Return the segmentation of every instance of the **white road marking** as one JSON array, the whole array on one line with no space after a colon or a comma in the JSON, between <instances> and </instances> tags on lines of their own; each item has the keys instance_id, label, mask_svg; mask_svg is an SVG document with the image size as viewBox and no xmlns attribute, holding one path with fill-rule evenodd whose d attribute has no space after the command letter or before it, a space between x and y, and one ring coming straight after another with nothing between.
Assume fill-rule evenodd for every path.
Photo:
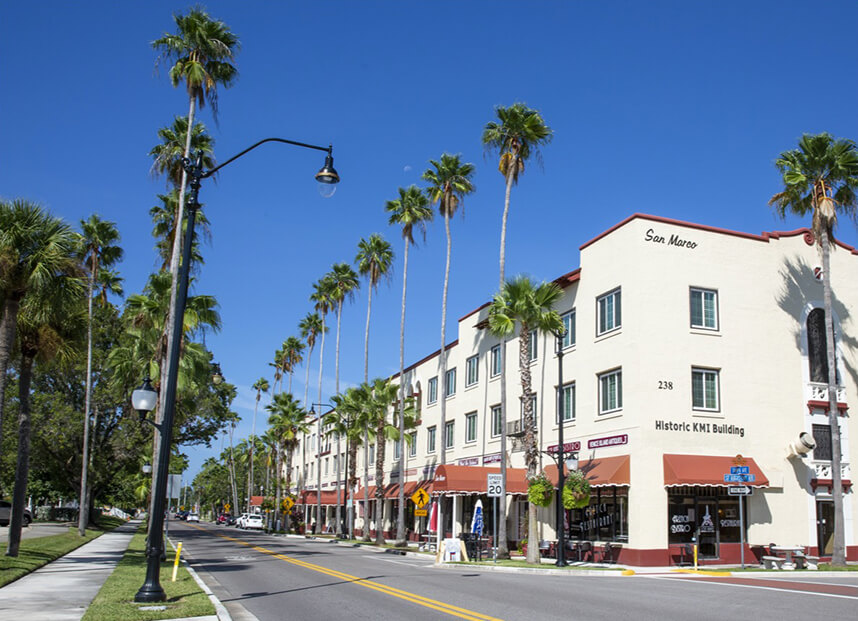
<instances>
[{"instance_id":1,"label":"white road marking","mask_svg":"<svg viewBox=\"0 0 858 621\"><path fill-rule=\"evenodd\" d=\"M805 595L811 595L827 597L854 600L858 600L858 596L843 595L827 593L822 593L810 591L762 586L743 584L738 584L724 581L702 580L695 580L694 584L702 584L726 586L766 590L770 590L778 592L786 592L800 596ZM683 580L687 581L687 579L670 577L664 576L657 579L671 580L682 582ZM850 587L855 585L846 585Z\"/></svg>"},{"instance_id":2,"label":"white road marking","mask_svg":"<svg viewBox=\"0 0 858 621\"><path fill-rule=\"evenodd\" d=\"M424 566L427 564L421 560L405 561L385 558L381 558L377 555L363 555L365 558L398 564L400 564L412 567L417 566Z\"/></svg>"}]
</instances>

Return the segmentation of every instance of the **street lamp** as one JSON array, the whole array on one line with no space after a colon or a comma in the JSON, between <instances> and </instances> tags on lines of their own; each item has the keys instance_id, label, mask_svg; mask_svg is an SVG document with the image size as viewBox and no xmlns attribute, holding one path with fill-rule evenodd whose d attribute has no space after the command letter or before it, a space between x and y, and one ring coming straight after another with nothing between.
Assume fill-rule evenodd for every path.
<instances>
[{"instance_id":1,"label":"street lamp","mask_svg":"<svg viewBox=\"0 0 858 621\"><path fill-rule=\"evenodd\" d=\"M133 407L137 412L141 422L146 419L146 415L156 407L158 394L151 385L151 381L147 374L140 387L134 390L131 397Z\"/></svg>"},{"instance_id":2,"label":"street lamp","mask_svg":"<svg viewBox=\"0 0 858 621\"><path fill-rule=\"evenodd\" d=\"M564 416L563 361L563 341L567 332L564 326L556 334L556 343L555 347L558 361L558 386L557 409L558 439L558 448L556 459L558 471L557 508L557 528L558 542L556 566L561 567L567 565L565 557L566 536L565 527L565 512L562 499L565 479L564 464ZM574 454L574 466L577 470L577 454ZM570 463L573 457L570 456Z\"/></svg>"},{"instance_id":3,"label":"street lamp","mask_svg":"<svg viewBox=\"0 0 858 621\"><path fill-rule=\"evenodd\" d=\"M321 411L317 418L317 437L318 441L317 452L317 501L316 524L316 532L313 534L318 534L321 523ZM316 416L314 406L325 407L333 409L333 405L325 403L311 403L310 416ZM339 483L339 454L335 459L335 475ZM346 459L345 463L346 477L348 483L348 443L346 449ZM337 535L341 537L342 531L341 526L338 522L337 527Z\"/></svg>"},{"instance_id":4,"label":"street lamp","mask_svg":"<svg viewBox=\"0 0 858 621\"><path fill-rule=\"evenodd\" d=\"M166 596L159 579L160 569L159 557L163 542L164 507L175 410L179 353L188 288L192 245L196 215L199 208L198 194L202 180L210 177L219 170L264 143L277 142L325 152L326 157L324 166L314 177L327 190L322 194L328 196L333 194L328 186L335 186L339 181L339 176L333 167L332 146L324 147L278 138L266 138L256 143L219 165L207 171L203 169L203 150L198 151L195 159L183 158L183 167L190 181L191 191L188 202L188 217L182 248L182 254L172 331L173 337L170 343L162 421L160 426L161 440L158 458L158 466L150 528L151 545L147 551L147 570L145 582L135 595L135 602L149 602L164 601ZM182 231L182 223L177 223L176 230Z\"/></svg>"}]
</instances>

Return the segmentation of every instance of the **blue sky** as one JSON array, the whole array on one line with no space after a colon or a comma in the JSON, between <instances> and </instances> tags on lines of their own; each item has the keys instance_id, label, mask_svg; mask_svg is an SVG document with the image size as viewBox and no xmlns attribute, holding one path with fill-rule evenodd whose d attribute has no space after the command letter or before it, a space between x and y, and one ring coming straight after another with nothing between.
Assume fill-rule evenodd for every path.
<instances>
[{"instance_id":1,"label":"blue sky","mask_svg":"<svg viewBox=\"0 0 858 621\"><path fill-rule=\"evenodd\" d=\"M394 278L374 296L370 377L397 372L402 242L382 209L401 186L417 183L429 160L451 151L476 164L476 188L453 223L453 260L448 307L448 341L455 338L455 320L489 299L496 287L503 184L493 155L485 156L479 138L495 107L521 101L540 110L556 135L513 190L507 249L507 273L550 279L578 267L578 246L633 213L642 212L753 233L797 228L806 222L776 219L766 202L780 182L772 161L806 132L858 138L855 30L858 8L854 2L464 2L434 1L206 2L211 16L224 20L241 39L236 86L221 92L218 126L207 106L200 114L216 141L216 157L222 161L267 135L334 146L335 164L343 180L332 200L320 199L312 176L324 162L321 153L270 144L232 164L200 190L214 236L195 290L218 298L225 328L207 339L228 380L238 385L239 438L250 434L254 395L250 384L269 373L273 352L309 310L311 286L337 261L353 261L358 239L379 231L397 251ZM157 130L188 110L185 91L171 87L165 70L156 73L151 41L175 27L170 15L190 5L177 2L46 2L6 4L0 11L0 83L0 196L32 198L73 223L94 213L118 223L127 257L121 266L127 293L139 292L156 263L148 211L166 185L149 174ZM445 244L442 220L436 219L424 243L410 255L406 364L438 349ZM340 388L363 381L364 291L343 312ZM323 402L334 389L333 337L325 351ZM221 452L220 439L210 449L190 448L192 477L205 457ZM843 221L839 238L855 245L856 227ZM317 394L318 348L311 369L311 395ZM303 398L303 367L296 374L292 391ZM265 413L260 409L256 432L264 430Z\"/></svg>"}]
</instances>

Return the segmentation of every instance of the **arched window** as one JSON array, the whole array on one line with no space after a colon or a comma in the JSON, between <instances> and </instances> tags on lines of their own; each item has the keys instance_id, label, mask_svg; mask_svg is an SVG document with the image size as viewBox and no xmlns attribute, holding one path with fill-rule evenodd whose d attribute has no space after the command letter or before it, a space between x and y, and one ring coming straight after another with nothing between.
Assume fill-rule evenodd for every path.
<instances>
[{"instance_id":1,"label":"arched window","mask_svg":"<svg viewBox=\"0 0 858 621\"><path fill-rule=\"evenodd\" d=\"M809 375L811 382L828 383L827 344L824 309L816 308L809 313L806 324L808 345Z\"/></svg>"}]
</instances>

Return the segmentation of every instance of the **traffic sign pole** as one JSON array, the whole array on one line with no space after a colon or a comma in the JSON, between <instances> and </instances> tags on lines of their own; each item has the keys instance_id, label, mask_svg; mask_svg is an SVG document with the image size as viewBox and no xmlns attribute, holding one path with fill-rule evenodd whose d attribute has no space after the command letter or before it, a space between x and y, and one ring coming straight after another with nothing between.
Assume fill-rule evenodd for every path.
<instances>
[{"instance_id":1,"label":"traffic sign pole","mask_svg":"<svg viewBox=\"0 0 858 621\"><path fill-rule=\"evenodd\" d=\"M745 531L744 514L743 508L744 504L744 496L739 496L739 506L740 528L740 537L741 545L740 550L741 566L744 571L745 565L744 550L745 540L745 536L744 529Z\"/></svg>"}]
</instances>

